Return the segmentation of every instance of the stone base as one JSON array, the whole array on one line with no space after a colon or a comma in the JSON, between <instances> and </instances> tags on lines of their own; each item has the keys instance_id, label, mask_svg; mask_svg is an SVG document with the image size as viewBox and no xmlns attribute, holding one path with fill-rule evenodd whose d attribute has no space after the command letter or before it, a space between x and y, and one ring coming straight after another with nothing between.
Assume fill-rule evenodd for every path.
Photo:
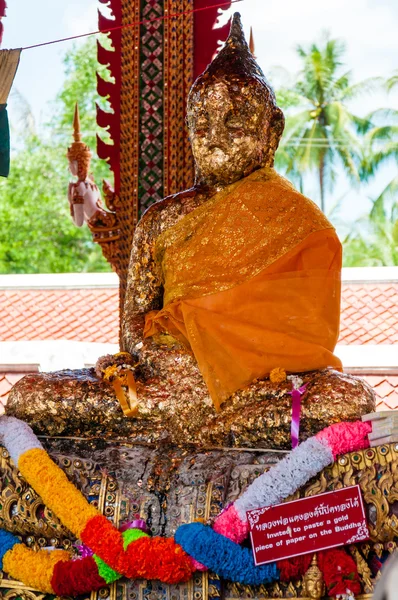
<instances>
[{"instance_id":1,"label":"stone base","mask_svg":"<svg viewBox=\"0 0 398 600\"><path fill-rule=\"evenodd\" d=\"M198 519L208 520L218 515L223 506L237 498L246 486L283 456L285 452L238 449L226 449L203 451L187 447L166 446L160 447L92 440L45 438L44 443L53 458L64 470L77 487L117 526L124 522L138 517L145 518L154 535L172 536L179 525ZM360 485L367 510L372 541L348 548L357 563L365 596L373 591L374 579L369 566L374 558L390 553L395 549L398 530L398 520L395 516L398 496L397 472L398 462L398 443L341 456L337 461L295 494L295 499L355 484ZM71 535L48 510L11 463L4 447L1 452L1 471L2 477L0 519L1 526L22 536L25 542L33 548L52 546L70 548L74 541ZM302 597L302 582L261 586L257 588L221 581L213 575L197 573L188 584L169 586L156 582L122 580L90 596L91 600L137 600L203 600L222 597L231 600L239 598ZM0 585L7 600L21 595L32 600L42 600L43 595L26 589L19 583L3 578Z\"/></svg>"}]
</instances>

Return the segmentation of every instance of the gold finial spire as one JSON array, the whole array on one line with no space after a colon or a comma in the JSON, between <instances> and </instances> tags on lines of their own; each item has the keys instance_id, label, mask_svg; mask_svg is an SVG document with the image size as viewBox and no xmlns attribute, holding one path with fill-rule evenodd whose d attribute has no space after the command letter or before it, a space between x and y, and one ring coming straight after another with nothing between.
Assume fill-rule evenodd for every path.
<instances>
[{"instance_id":1,"label":"gold finial spire","mask_svg":"<svg viewBox=\"0 0 398 600\"><path fill-rule=\"evenodd\" d=\"M74 140L75 142L79 142L81 141L80 120L78 104L76 101L75 108L73 124L74 133L73 134Z\"/></svg>"},{"instance_id":2,"label":"gold finial spire","mask_svg":"<svg viewBox=\"0 0 398 600\"><path fill-rule=\"evenodd\" d=\"M255 53L255 44L254 42L253 29L251 25L250 30L249 48L254 58L256 58Z\"/></svg>"},{"instance_id":3,"label":"gold finial spire","mask_svg":"<svg viewBox=\"0 0 398 600\"><path fill-rule=\"evenodd\" d=\"M309 566L314 567L314 566L317 567L318 565L317 557L316 553L314 553L311 561L311 565Z\"/></svg>"},{"instance_id":4,"label":"gold finial spire","mask_svg":"<svg viewBox=\"0 0 398 600\"><path fill-rule=\"evenodd\" d=\"M74 140L72 144L68 149L67 154L68 160L71 162L76 161L78 166L78 178L84 181L88 176L91 158L91 152L89 147L81 141L80 119L78 105L76 101L73 123L73 138Z\"/></svg>"}]
</instances>

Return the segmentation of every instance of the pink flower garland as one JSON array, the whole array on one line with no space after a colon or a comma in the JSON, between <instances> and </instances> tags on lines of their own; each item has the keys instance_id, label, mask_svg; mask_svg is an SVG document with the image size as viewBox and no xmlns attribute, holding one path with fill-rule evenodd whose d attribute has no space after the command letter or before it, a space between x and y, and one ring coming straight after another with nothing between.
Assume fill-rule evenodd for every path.
<instances>
[{"instance_id":1,"label":"pink flower garland","mask_svg":"<svg viewBox=\"0 0 398 600\"><path fill-rule=\"evenodd\" d=\"M267 472L257 478L233 504L219 515L213 526L214 530L237 543L241 543L248 536L249 528L246 517L246 511L251 509L274 505L279 503L297 490L325 467L333 463L337 456L344 453L369 447L368 435L372 430L371 423L358 421L337 423L328 427L320 432L313 438L309 438Z\"/></svg>"}]
</instances>

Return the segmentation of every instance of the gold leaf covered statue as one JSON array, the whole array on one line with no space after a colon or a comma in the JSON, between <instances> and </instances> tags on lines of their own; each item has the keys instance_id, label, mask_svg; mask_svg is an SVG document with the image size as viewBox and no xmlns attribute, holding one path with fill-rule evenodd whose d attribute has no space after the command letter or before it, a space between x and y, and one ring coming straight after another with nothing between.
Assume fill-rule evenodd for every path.
<instances>
[{"instance_id":1,"label":"gold leaf covered statue","mask_svg":"<svg viewBox=\"0 0 398 600\"><path fill-rule=\"evenodd\" d=\"M7 413L29 421L38 432L53 435L95 435L99 433L154 442L161 440L208 445L290 448L292 381L270 382L269 373L276 368L298 374L306 387L301 402L301 440L335 421L354 420L374 409L374 394L362 380L342 374L340 361L333 353L339 334L341 247L336 232L318 207L273 170L274 158L284 127L284 116L276 104L274 93L253 57L244 38L239 14L235 13L229 38L221 51L193 86L188 99L188 125L196 169L195 187L153 204L141 219L134 236L125 306L122 317L122 350L133 355L137 410L133 419L124 418L111 385L88 370L27 376L11 391ZM112 362L105 357L98 366L101 372Z\"/></svg>"}]
</instances>

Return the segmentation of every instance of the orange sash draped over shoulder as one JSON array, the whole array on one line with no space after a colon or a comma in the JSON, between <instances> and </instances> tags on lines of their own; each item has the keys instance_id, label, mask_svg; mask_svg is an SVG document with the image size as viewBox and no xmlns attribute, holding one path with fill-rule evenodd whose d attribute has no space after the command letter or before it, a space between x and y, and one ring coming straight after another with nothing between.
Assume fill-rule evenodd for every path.
<instances>
[{"instance_id":1,"label":"orange sash draped over shoulder","mask_svg":"<svg viewBox=\"0 0 398 600\"><path fill-rule=\"evenodd\" d=\"M153 311L146 316L145 337L161 332L167 332L184 343L194 354L216 408L235 391L248 385L255 379L268 375L273 368L281 367L293 373L328 367L341 368L341 362L333 354L339 331L340 303L341 245L334 229L316 205L293 188L290 183L270 169L264 168L218 193L160 236L156 242L155 259L162 274L164 287L164 308L160 311Z\"/></svg>"}]
</instances>

